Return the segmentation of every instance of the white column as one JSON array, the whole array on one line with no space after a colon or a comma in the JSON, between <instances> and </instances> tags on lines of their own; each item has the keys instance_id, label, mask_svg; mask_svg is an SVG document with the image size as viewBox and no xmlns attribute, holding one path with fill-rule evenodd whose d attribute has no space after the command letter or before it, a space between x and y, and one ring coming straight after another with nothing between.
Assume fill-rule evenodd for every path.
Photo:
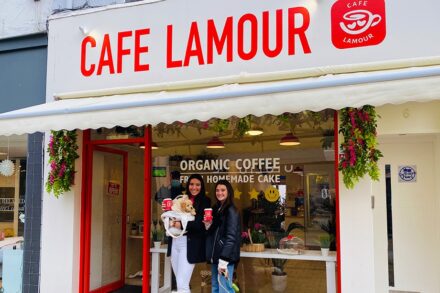
<instances>
[{"instance_id":1,"label":"white column","mask_svg":"<svg viewBox=\"0 0 440 293\"><path fill-rule=\"evenodd\" d=\"M158 252L152 252L152 256L151 275L151 293L158 293L159 291L159 278L160 262L159 264L160 258L160 253ZM146 277L148 276L143 276Z\"/></svg>"},{"instance_id":2,"label":"white column","mask_svg":"<svg viewBox=\"0 0 440 293\"><path fill-rule=\"evenodd\" d=\"M333 261L327 261L326 264L326 277L327 293L336 293L336 288L335 269L335 262Z\"/></svg>"}]
</instances>

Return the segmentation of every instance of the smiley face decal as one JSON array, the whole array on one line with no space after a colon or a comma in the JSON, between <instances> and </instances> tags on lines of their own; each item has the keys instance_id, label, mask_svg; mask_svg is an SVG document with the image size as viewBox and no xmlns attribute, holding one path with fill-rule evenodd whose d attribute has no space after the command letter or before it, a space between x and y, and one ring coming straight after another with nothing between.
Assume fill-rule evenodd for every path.
<instances>
[{"instance_id":1,"label":"smiley face decal","mask_svg":"<svg viewBox=\"0 0 440 293\"><path fill-rule=\"evenodd\" d=\"M264 192L266 200L268 200L270 202L276 202L279 198L280 197L278 189L272 186L268 186L270 187L266 188L265 192Z\"/></svg>"}]
</instances>

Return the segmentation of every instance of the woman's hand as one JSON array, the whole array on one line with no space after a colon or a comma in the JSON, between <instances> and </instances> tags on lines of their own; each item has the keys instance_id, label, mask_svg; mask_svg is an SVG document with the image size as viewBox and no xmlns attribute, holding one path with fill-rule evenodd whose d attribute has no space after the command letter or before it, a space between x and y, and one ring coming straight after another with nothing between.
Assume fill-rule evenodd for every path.
<instances>
[{"instance_id":1,"label":"woman's hand","mask_svg":"<svg viewBox=\"0 0 440 293\"><path fill-rule=\"evenodd\" d=\"M176 221L172 220L171 222L170 220L170 227L173 227L178 229L182 229L182 226L181 221Z\"/></svg>"},{"instance_id":2,"label":"woman's hand","mask_svg":"<svg viewBox=\"0 0 440 293\"><path fill-rule=\"evenodd\" d=\"M212 220L210 221L206 221L205 218L202 222L204 223L206 231L207 230L208 230L212 224Z\"/></svg>"},{"instance_id":3,"label":"woman's hand","mask_svg":"<svg viewBox=\"0 0 440 293\"><path fill-rule=\"evenodd\" d=\"M227 267L229 263L227 261L220 259L219 260L218 269L218 273L222 275L227 279L228 279L228 272Z\"/></svg>"}]
</instances>

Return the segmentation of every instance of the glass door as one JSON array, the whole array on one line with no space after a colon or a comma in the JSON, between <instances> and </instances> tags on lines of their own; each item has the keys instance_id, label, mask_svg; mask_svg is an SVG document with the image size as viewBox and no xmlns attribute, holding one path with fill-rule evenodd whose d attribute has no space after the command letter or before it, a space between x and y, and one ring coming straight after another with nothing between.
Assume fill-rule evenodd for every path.
<instances>
[{"instance_id":1,"label":"glass door","mask_svg":"<svg viewBox=\"0 0 440 293\"><path fill-rule=\"evenodd\" d=\"M90 281L89 292L110 292L124 285L125 266L126 200L127 156L125 152L108 148L95 146L93 152L92 182L91 191L90 252Z\"/></svg>"}]
</instances>

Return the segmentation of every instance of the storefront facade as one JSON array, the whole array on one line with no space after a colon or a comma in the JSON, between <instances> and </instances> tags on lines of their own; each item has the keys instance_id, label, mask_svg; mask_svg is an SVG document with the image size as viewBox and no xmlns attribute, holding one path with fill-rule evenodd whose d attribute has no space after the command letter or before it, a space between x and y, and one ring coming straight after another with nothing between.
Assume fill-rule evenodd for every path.
<instances>
[{"instance_id":1,"label":"storefront facade","mask_svg":"<svg viewBox=\"0 0 440 293\"><path fill-rule=\"evenodd\" d=\"M11 237L2 242L2 290L23 290L20 292L34 292L39 286L39 270L42 182L42 170L43 162L42 157L43 149L42 144L43 134L39 133L8 136L0 137L1 160L10 159L13 163L13 173L1 173L0 178L1 197L0 202L0 231L5 232L6 236ZM0 81L2 106L0 108L0 113L44 103L46 79L47 51L47 34L23 29L29 35L23 36L9 27L9 23L6 19L6 27L2 33L10 38L0 39ZM10 251L14 246L18 248L15 253Z\"/></svg>"},{"instance_id":2,"label":"storefront facade","mask_svg":"<svg viewBox=\"0 0 440 293\"><path fill-rule=\"evenodd\" d=\"M337 289L343 292L384 292L390 288L411 291L436 292L440 287L429 273L420 282L412 278L402 263L420 263L421 269L437 273L440 256L430 245L439 245L439 232L431 233L430 241L420 241L425 225L440 226L440 217L423 218L420 210L411 213L418 220L412 240L435 257L429 258L423 254L408 258L406 251L403 217L409 204L418 202L409 193L404 203L394 199L394 249L393 280L382 277L390 274L387 216L385 177L378 184L365 179L352 190L344 188L337 171L337 147L328 160L322 147L322 130L337 129L337 113L328 109L338 110L348 106L375 105L382 118L378 125L379 138L384 147L382 172L391 167L392 194L402 194L410 189L432 195L425 200L434 211L440 210L438 182L440 149L439 136L439 44L434 13L440 4L426 0L415 8L410 1L401 1L397 4L381 1L339 1L333 3L280 1L276 2L240 5L235 2L191 1L153 1L60 14L50 18L48 74L46 105L0 116L5 133L43 131L54 129L79 129L80 159L76 162L77 176L72 191L58 199L45 194L42 233L41 292L92 292L97 289L112 290L121 284L109 281L132 272L142 264L145 275L150 269L149 238L136 243L127 224L149 223L159 215L156 199L170 182L172 170L180 173L179 181L184 184L186 175L194 172L205 173L205 180L212 185L222 175L235 183L241 210L258 211L258 193L267 200L271 185L285 201L291 217L301 217L321 226L311 213L312 200L301 199L301 192L310 195L313 188L335 200L334 211L320 220L335 219L337 255ZM96 251L108 251L103 245L112 241L104 228L106 208L92 209L96 204L104 208L116 190L119 200L116 207L122 211L115 229L121 229L123 237L115 251L123 251L111 272L118 276L110 276L96 267L110 267ZM406 165L417 166L418 180L405 183L397 180L393 172ZM255 138L238 133L237 125L244 120L249 128L263 128L264 134ZM301 148L287 149L279 143L291 131L300 138ZM305 230L296 233L304 238L307 249L313 250L318 236ZM226 146L222 149L205 151L213 136L218 136ZM397 147L417 142L418 155L409 160L412 150ZM427 14L409 27L405 20L418 12ZM108 194L102 201L94 201L94 191ZM141 253L126 263L124 257L140 249ZM124 127L126 137L117 136L116 126ZM126 131L131 124L139 128L134 136ZM114 163L121 172L105 173ZM144 278L142 292L147 292L150 280ZM312 111L320 117L317 122L305 111ZM244 272L259 266L245 263ZM150 225L144 225L144 235L150 235ZM228 127L219 128L222 121L227 121ZM136 148L142 143L146 146L145 151ZM152 151L153 141L160 148ZM431 35L425 39L419 31ZM284 171L273 171L275 165ZM212 160L222 165L211 166ZM135 215L130 221L124 218ZM406 103L398 106L384 105ZM295 172L302 170L302 177Z\"/></svg>"}]
</instances>

